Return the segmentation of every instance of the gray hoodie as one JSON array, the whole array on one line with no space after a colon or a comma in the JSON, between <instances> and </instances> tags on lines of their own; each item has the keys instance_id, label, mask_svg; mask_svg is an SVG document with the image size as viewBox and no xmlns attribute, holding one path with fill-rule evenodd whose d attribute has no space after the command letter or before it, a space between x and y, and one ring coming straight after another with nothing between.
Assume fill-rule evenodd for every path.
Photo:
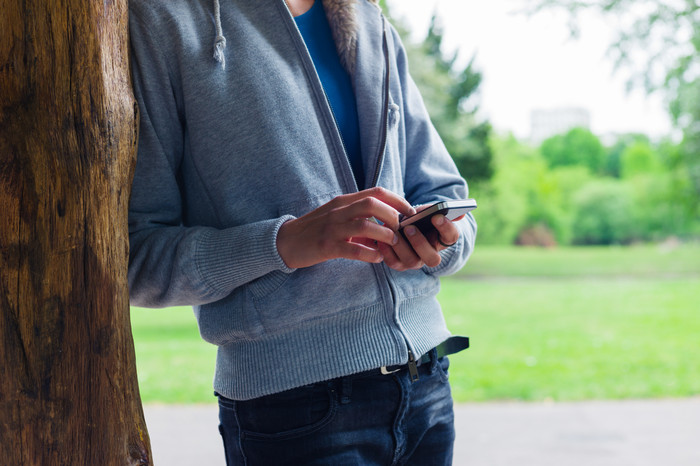
<instances>
[{"instance_id":1,"label":"gray hoodie","mask_svg":"<svg viewBox=\"0 0 700 466\"><path fill-rule=\"evenodd\" d=\"M366 186L357 187L335 122L307 49L283 0L227 0L214 8L212 0L132 0L130 4L133 80L141 115L139 149L129 214L130 250L129 284L132 304L148 307L193 305L202 338L218 346L214 389L230 399L248 399L323 380L407 361L409 350L418 357L450 336L436 298L440 277L461 269L473 248L477 228L471 215L457 224L462 236L456 245L441 252L441 265L398 273L385 265L338 259L296 271L287 267L276 250L276 235L281 223L306 213L339 195L377 184L403 196L414 205L467 197L467 188L428 117L417 88L408 75L406 54L395 31L369 0L323 0L341 60L351 75L357 101Z\"/></svg>"}]
</instances>

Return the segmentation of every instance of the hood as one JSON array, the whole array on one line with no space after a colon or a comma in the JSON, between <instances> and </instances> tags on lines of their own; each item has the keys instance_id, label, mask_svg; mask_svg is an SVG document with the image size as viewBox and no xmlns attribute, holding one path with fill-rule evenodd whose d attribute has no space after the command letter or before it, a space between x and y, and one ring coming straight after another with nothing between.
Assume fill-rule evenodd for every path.
<instances>
[{"instance_id":1,"label":"hood","mask_svg":"<svg viewBox=\"0 0 700 466\"><path fill-rule=\"evenodd\" d=\"M368 1L379 8L378 0L321 0L325 10L340 59L341 63L348 73L354 75L357 47L357 26L355 6L358 1ZM220 0L214 0L214 15L216 31L213 57L225 70L225 57L224 50L226 46L226 40L221 26L220 9Z\"/></svg>"}]
</instances>

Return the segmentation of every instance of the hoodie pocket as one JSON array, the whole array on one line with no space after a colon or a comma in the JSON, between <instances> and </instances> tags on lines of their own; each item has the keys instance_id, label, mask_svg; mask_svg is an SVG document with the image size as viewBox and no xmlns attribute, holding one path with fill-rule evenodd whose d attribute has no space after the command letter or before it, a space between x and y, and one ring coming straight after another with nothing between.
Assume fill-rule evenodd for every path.
<instances>
[{"instance_id":1,"label":"hoodie pocket","mask_svg":"<svg viewBox=\"0 0 700 466\"><path fill-rule=\"evenodd\" d=\"M267 296L272 294L281 287L282 287L289 278L291 274L280 271L273 271L253 281L248 284L248 290L255 301L265 298Z\"/></svg>"},{"instance_id":2,"label":"hoodie pocket","mask_svg":"<svg viewBox=\"0 0 700 466\"><path fill-rule=\"evenodd\" d=\"M298 272L288 273L280 271L274 271L248 283L246 287L251 296L254 300L259 301L271 295L286 283L290 276ZM332 192L308 197L297 200L281 205L278 210L278 215L292 215L298 218L329 201L342 193L339 191Z\"/></svg>"},{"instance_id":3,"label":"hoodie pocket","mask_svg":"<svg viewBox=\"0 0 700 466\"><path fill-rule=\"evenodd\" d=\"M314 320L328 318L343 312L350 312L354 309L363 309L373 305L381 300L381 294L372 265L362 262L343 259L335 259L289 273L273 272L247 284L247 292L265 332L276 332ZM289 214L299 217L324 204L342 193L338 190L292 201L280 207L279 215Z\"/></svg>"},{"instance_id":4,"label":"hoodie pocket","mask_svg":"<svg viewBox=\"0 0 700 466\"><path fill-rule=\"evenodd\" d=\"M313 322L336 317L342 314L362 310L376 305L382 298L376 275L371 264L343 259L335 259L313 266L295 271L274 292L253 297L252 301L265 333L270 334L281 332Z\"/></svg>"}]
</instances>

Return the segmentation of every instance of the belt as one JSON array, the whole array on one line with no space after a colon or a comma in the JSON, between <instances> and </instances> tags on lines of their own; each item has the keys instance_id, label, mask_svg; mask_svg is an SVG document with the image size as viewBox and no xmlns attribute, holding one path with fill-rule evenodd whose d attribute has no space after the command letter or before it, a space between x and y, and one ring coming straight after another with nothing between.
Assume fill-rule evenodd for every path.
<instances>
[{"instance_id":1,"label":"belt","mask_svg":"<svg viewBox=\"0 0 700 466\"><path fill-rule=\"evenodd\" d=\"M417 359L409 348L409 358L407 364L396 366L382 366L380 369L381 374L386 375L397 372L407 366L413 383L419 379L417 367L431 361L433 350L430 350ZM463 350L469 348L469 338L461 336L453 336L448 339L434 348L437 359L447 355L454 354Z\"/></svg>"}]
</instances>

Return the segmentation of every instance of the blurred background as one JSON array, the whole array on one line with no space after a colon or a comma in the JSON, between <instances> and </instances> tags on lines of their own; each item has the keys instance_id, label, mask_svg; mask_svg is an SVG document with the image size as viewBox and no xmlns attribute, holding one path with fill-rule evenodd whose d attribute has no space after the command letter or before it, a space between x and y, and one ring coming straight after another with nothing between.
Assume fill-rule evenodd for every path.
<instances>
[{"instance_id":1,"label":"blurred background","mask_svg":"<svg viewBox=\"0 0 700 466\"><path fill-rule=\"evenodd\" d=\"M700 391L700 17L697 1L592 0L480 1L388 0L381 5L404 38L414 76L434 122L480 206L475 212L479 228L476 250L466 267L456 276L443 279L440 299L452 332L471 336L472 348L451 358L451 381L458 404L521 402L552 404L590 401L696 399ZM132 318L143 402L173 404L214 403L211 386L216 348L200 341L191 309L134 310ZM695 454L678 458L700 458L697 447L688 444Z\"/></svg>"},{"instance_id":2,"label":"blurred background","mask_svg":"<svg viewBox=\"0 0 700 466\"><path fill-rule=\"evenodd\" d=\"M700 8L695 1L593 0L586 2L560 0L477 2L397 0L384 5L407 42L413 73L436 125L480 206L475 213L479 227L476 252L460 275L444 280L441 298L453 330L472 335L473 347L468 356L456 356L453 381L458 400L574 400L695 396L700 394L700 49Z\"/></svg>"}]
</instances>

